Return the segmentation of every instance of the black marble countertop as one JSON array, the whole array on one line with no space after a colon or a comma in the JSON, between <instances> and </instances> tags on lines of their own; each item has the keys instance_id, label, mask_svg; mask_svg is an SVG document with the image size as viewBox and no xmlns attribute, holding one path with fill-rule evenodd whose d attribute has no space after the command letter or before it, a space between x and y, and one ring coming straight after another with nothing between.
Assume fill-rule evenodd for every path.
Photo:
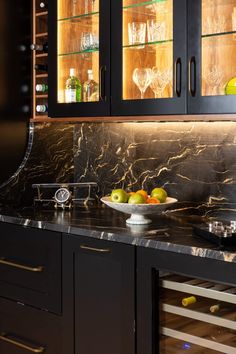
<instances>
[{"instance_id":1,"label":"black marble countertop","mask_svg":"<svg viewBox=\"0 0 236 354\"><path fill-rule=\"evenodd\" d=\"M86 236L106 240L113 241L155 249L163 250L230 262L236 262L236 246L232 246L224 249L205 240L194 234L191 225L201 223L207 219L209 220L209 216L205 216L197 215L196 208L192 207L185 208L174 211L168 212L163 215L151 217L152 223L148 225L136 226L128 226L125 221L128 216L105 206L91 207L79 207L72 211L37 210L32 208L26 208L19 210L6 207L0 208L0 221L10 223L55 231L76 235ZM218 218L229 220L236 220L236 212L223 208L219 213L217 209L211 212L210 219Z\"/></svg>"}]
</instances>

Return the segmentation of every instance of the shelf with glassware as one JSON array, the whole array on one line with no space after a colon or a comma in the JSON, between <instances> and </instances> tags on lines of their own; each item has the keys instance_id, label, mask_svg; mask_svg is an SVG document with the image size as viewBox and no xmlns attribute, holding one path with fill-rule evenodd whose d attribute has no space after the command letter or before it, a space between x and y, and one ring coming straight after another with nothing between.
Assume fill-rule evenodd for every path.
<instances>
[{"instance_id":1,"label":"shelf with glassware","mask_svg":"<svg viewBox=\"0 0 236 354\"><path fill-rule=\"evenodd\" d=\"M193 35L193 42L189 42L189 52L193 60L190 65L190 81L189 111L192 112L216 113L221 112L230 113L234 113L236 109L236 100L234 95L236 94L236 66L233 59L236 48L236 2L229 0L223 1L217 0L213 2L199 1L190 4L190 11L194 11L197 17L201 15L201 25L194 34L191 26L190 36ZM198 38L200 39L200 47L196 48L193 43Z\"/></svg>"},{"instance_id":2,"label":"shelf with glassware","mask_svg":"<svg viewBox=\"0 0 236 354\"><path fill-rule=\"evenodd\" d=\"M44 119L48 117L47 113L48 109L48 65L47 61L48 55L48 20L47 1L33 0L33 39L31 47L33 51L33 120L37 118Z\"/></svg>"},{"instance_id":3,"label":"shelf with glassware","mask_svg":"<svg viewBox=\"0 0 236 354\"><path fill-rule=\"evenodd\" d=\"M172 96L173 74L172 58L173 46L173 32L171 28L172 18L172 7L169 1L158 1L156 2L141 3L130 4L130 2L125 2L123 8L123 99L165 98ZM139 89L140 95L138 93Z\"/></svg>"},{"instance_id":4,"label":"shelf with glassware","mask_svg":"<svg viewBox=\"0 0 236 354\"><path fill-rule=\"evenodd\" d=\"M51 30L51 34L55 33L57 38L57 46L51 50L51 66L53 69L50 73L52 90L49 98L51 110L50 116L69 116L90 115L95 115L93 107L99 112L99 106L104 106L107 113L109 103L104 92L104 81L108 82L108 78L105 78L106 70L109 69L109 60L110 52L109 48L110 36L108 28L106 27L104 38L100 38L106 24L103 19L106 13L109 24L110 10L104 0L86 0L82 1L74 0L55 0L50 4L52 13L56 21L51 21L53 29ZM101 48L107 47L107 58L103 59L106 54ZM101 8L103 8L104 13L101 20ZM55 42L56 37L52 35L52 42ZM108 35L109 41L105 40Z\"/></svg>"}]
</instances>

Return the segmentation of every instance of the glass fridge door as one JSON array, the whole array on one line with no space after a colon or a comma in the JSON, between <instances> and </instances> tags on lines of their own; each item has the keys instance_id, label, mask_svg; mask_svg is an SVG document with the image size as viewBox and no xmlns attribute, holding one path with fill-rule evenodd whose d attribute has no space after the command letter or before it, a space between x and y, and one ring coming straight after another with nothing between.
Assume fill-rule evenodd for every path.
<instances>
[{"instance_id":1,"label":"glass fridge door","mask_svg":"<svg viewBox=\"0 0 236 354\"><path fill-rule=\"evenodd\" d=\"M159 346L161 354L183 353L200 354L220 354L218 353L231 354L236 353L236 321L236 288L226 284L222 284L195 278L187 277L182 275L160 272L159 284L160 294L159 310L160 330Z\"/></svg>"}]
</instances>

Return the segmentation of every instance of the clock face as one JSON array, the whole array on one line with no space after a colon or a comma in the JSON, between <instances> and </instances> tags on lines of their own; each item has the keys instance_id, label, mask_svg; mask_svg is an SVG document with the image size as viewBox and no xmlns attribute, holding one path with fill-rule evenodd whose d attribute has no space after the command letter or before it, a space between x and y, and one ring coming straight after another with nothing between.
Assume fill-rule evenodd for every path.
<instances>
[{"instance_id":1,"label":"clock face","mask_svg":"<svg viewBox=\"0 0 236 354\"><path fill-rule=\"evenodd\" d=\"M66 202L70 199L71 195L70 191L66 188L59 188L55 193L54 197L56 201L57 202L61 204L65 203Z\"/></svg>"}]
</instances>

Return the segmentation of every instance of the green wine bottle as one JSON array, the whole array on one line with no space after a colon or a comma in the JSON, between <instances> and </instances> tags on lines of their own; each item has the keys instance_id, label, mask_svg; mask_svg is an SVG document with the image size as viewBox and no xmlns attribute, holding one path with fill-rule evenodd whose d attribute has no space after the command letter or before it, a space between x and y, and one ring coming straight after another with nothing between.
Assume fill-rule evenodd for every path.
<instances>
[{"instance_id":1,"label":"green wine bottle","mask_svg":"<svg viewBox=\"0 0 236 354\"><path fill-rule=\"evenodd\" d=\"M80 81L75 75L75 70L76 69L72 68L70 70L70 75L66 82L65 97L65 102L68 103L72 103L81 102L82 86Z\"/></svg>"}]
</instances>

